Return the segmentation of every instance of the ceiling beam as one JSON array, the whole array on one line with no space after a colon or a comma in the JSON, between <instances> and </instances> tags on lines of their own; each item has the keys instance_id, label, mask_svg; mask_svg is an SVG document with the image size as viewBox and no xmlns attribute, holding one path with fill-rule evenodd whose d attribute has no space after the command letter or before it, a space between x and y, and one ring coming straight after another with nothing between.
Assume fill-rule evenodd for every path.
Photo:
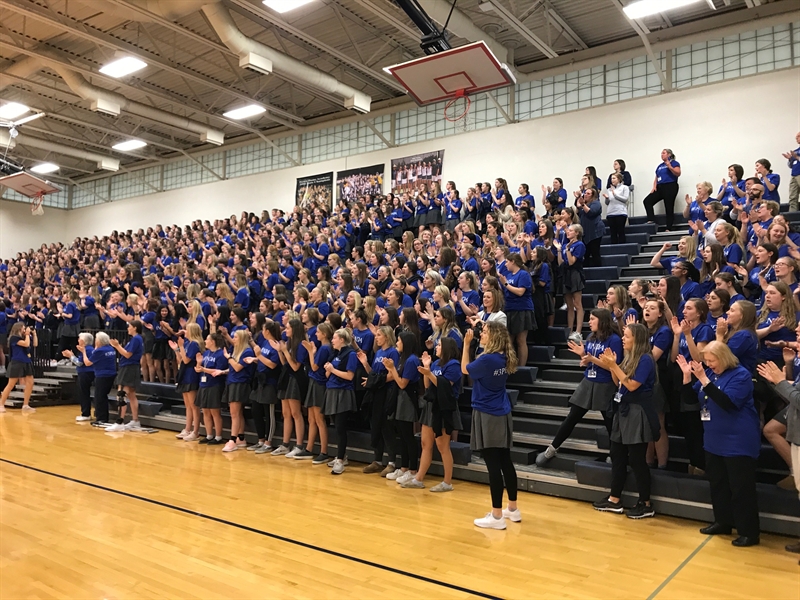
<instances>
[{"instance_id":1,"label":"ceiling beam","mask_svg":"<svg viewBox=\"0 0 800 600\"><path fill-rule=\"evenodd\" d=\"M357 4L365 8L391 25L397 30L402 33L416 44L419 45L421 37L420 32L406 25L403 21L388 10L388 3L385 4L387 8L378 5L368 0L352 0Z\"/></svg>"},{"instance_id":2,"label":"ceiling beam","mask_svg":"<svg viewBox=\"0 0 800 600\"><path fill-rule=\"evenodd\" d=\"M548 13L558 29L560 27L575 43L583 49L588 49L588 46L557 12L553 8L549 8Z\"/></svg>"},{"instance_id":3,"label":"ceiling beam","mask_svg":"<svg viewBox=\"0 0 800 600\"><path fill-rule=\"evenodd\" d=\"M610 0L623 15L625 19L636 32L642 41L648 56L658 75L662 85L662 89L666 92L672 91L672 86L671 81L666 75L653 51L649 40L647 36L649 31L645 26L638 21L633 19L629 19L624 12L624 8L620 0Z\"/></svg>"},{"instance_id":4,"label":"ceiling beam","mask_svg":"<svg viewBox=\"0 0 800 600\"><path fill-rule=\"evenodd\" d=\"M144 61L149 65L202 84L218 92L225 93L248 103L257 102L267 109L269 118L280 117L273 119L284 125L291 126L292 121L302 122L303 119L284 110L253 98L233 88L228 84L213 79L176 63L167 60L153 53L66 16L51 12L40 6L24 0L3 0L3 7L78 37L115 50L121 50Z\"/></svg>"},{"instance_id":5,"label":"ceiling beam","mask_svg":"<svg viewBox=\"0 0 800 600\"><path fill-rule=\"evenodd\" d=\"M493 10L499 14L508 25L514 29L530 44L536 48L548 58L556 58L559 54L543 40L537 36L508 9L497 0L485 0L492 6Z\"/></svg>"}]
</instances>

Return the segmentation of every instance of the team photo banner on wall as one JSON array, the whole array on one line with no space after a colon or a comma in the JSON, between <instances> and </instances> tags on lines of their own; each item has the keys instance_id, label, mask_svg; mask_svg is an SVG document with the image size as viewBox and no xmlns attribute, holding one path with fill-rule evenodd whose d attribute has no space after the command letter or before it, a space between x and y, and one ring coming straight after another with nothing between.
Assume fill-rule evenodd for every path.
<instances>
[{"instance_id":1,"label":"team photo banner on wall","mask_svg":"<svg viewBox=\"0 0 800 600\"><path fill-rule=\"evenodd\" d=\"M337 172L336 184L337 192L337 200L342 200L351 201L355 200L361 195L369 194L373 196L383 194L383 181L385 170L385 164L380 164L371 166Z\"/></svg>"},{"instance_id":2,"label":"team photo banner on wall","mask_svg":"<svg viewBox=\"0 0 800 600\"><path fill-rule=\"evenodd\" d=\"M391 160L392 179L391 184L393 193L413 192L418 189L419 183L425 183L429 185L434 182L441 182L442 174L444 150L440 150Z\"/></svg>"},{"instance_id":3,"label":"team photo banner on wall","mask_svg":"<svg viewBox=\"0 0 800 600\"><path fill-rule=\"evenodd\" d=\"M306 207L315 202L320 202L330 210L332 209L333 188L334 172L320 174L296 179L296 204L302 207Z\"/></svg>"}]
</instances>

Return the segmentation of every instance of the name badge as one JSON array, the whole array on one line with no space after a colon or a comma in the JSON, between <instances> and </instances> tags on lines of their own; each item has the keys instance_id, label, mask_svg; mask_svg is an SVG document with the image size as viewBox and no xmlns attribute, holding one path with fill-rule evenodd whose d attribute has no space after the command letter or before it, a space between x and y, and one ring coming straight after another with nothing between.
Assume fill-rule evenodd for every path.
<instances>
[{"instance_id":1,"label":"name badge","mask_svg":"<svg viewBox=\"0 0 800 600\"><path fill-rule=\"evenodd\" d=\"M207 375L205 374L203 374L200 379L201 383L206 383L207 381Z\"/></svg>"},{"instance_id":2,"label":"name badge","mask_svg":"<svg viewBox=\"0 0 800 600\"><path fill-rule=\"evenodd\" d=\"M662 181L661 180L661 176L658 176L657 179L658 182Z\"/></svg>"},{"instance_id":3,"label":"name badge","mask_svg":"<svg viewBox=\"0 0 800 600\"><path fill-rule=\"evenodd\" d=\"M587 378L592 379L596 378L597 373L596 372L594 369L595 368L593 368L589 370L586 375Z\"/></svg>"},{"instance_id":4,"label":"name badge","mask_svg":"<svg viewBox=\"0 0 800 600\"><path fill-rule=\"evenodd\" d=\"M711 420L711 416L710 413L706 407L703 407L700 412L700 415L701 421L706 421L706 422Z\"/></svg>"},{"instance_id":5,"label":"name badge","mask_svg":"<svg viewBox=\"0 0 800 600\"><path fill-rule=\"evenodd\" d=\"M620 391L618 391L615 395L613 401L614 399L614 402L620 403L622 398L622 395Z\"/></svg>"}]
</instances>

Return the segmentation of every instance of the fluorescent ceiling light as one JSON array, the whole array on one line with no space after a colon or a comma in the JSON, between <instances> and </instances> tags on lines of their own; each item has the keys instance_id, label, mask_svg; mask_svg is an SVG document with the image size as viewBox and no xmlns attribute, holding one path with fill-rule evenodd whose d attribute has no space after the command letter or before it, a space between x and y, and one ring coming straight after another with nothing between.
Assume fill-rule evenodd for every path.
<instances>
[{"instance_id":1,"label":"fluorescent ceiling light","mask_svg":"<svg viewBox=\"0 0 800 600\"><path fill-rule=\"evenodd\" d=\"M8 120L12 120L30 111L29 107L15 102L11 102L0 107L0 118Z\"/></svg>"},{"instance_id":2,"label":"fluorescent ceiling light","mask_svg":"<svg viewBox=\"0 0 800 600\"><path fill-rule=\"evenodd\" d=\"M39 174L47 174L52 173L60 169L57 164L50 163L42 163L31 168L30 171Z\"/></svg>"},{"instance_id":3,"label":"fluorescent ceiling light","mask_svg":"<svg viewBox=\"0 0 800 600\"><path fill-rule=\"evenodd\" d=\"M146 67L147 63L137 58L129 56L124 56L105 65L100 69L100 73L116 78L120 78L140 70Z\"/></svg>"},{"instance_id":4,"label":"fluorescent ceiling light","mask_svg":"<svg viewBox=\"0 0 800 600\"><path fill-rule=\"evenodd\" d=\"M222 114L227 118L233 119L235 120L247 118L267 112L264 107L253 104L228 111Z\"/></svg>"},{"instance_id":5,"label":"fluorescent ceiling light","mask_svg":"<svg viewBox=\"0 0 800 600\"><path fill-rule=\"evenodd\" d=\"M637 0L625 6L623 10L629 19L639 19L662 12L668 11L699 2L704 0Z\"/></svg>"},{"instance_id":6,"label":"fluorescent ceiling light","mask_svg":"<svg viewBox=\"0 0 800 600\"><path fill-rule=\"evenodd\" d=\"M288 12L311 2L313 0L263 0L263 4L275 11L281 13Z\"/></svg>"},{"instance_id":7,"label":"fluorescent ceiling light","mask_svg":"<svg viewBox=\"0 0 800 600\"><path fill-rule=\"evenodd\" d=\"M132 139L134 140L129 140L115 144L112 148L119 151L129 151L139 149L146 146L148 144L145 142L140 140Z\"/></svg>"}]
</instances>

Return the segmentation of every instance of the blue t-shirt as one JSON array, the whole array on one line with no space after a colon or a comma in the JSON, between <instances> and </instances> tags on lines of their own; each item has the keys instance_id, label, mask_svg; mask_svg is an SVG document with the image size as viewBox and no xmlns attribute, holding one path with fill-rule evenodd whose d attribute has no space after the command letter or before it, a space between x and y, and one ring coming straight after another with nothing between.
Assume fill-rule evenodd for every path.
<instances>
[{"instance_id":1,"label":"blue t-shirt","mask_svg":"<svg viewBox=\"0 0 800 600\"><path fill-rule=\"evenodd\" d=\"M200 378L200 373L198 373L193 369L196 365L196 357L199 352L200 354L200 347L198 343L185 338L183 344L184 352L186 355L190 362L186 364L180 382L182 384L199 384Z\"/></svg>"},{"instance_id":2,"label":"blue t-shirt","mask_svg":"<svg viewBox=\"0 0 800 600\"><path fill-rule=\"evenodd\" d=\"M510 292L504 285L503 289L505 301L505 312L516 311L530 311L534 310L532 296L532 280L529 272L525 269L520 268L517 272L513 274L509 272L506 276L507 282L510 286L524 288L524 293L520 296Z\"/></svg>"},{"instance_id":3,"label":"blue t-shirt","mask_svg":"<svg viewBox=\"0 0 800 600\"><path fill-rule=\"evenodd\" d=\"M480 308L481 304L481 298L477 291L473 290L463 292L463 301L466 306L474 305ZM461 305L461 302L455 302L455 315L458 322L463 325L466 321L466 316Z\"/></svg>"},{"instance_id":4,"label":"blue t-shirt","mask_svg":"<svg viewBox=\"0 0 800 600\"><path fill-rule=\"evenodd\" d=\"M226 384L248 383L251 379L251 378L255 369L255 364L247 364L243 359L256 356L251 348L247 347L243 351L237 362L245 367L238 372L229 364L229 372L226 379Z\"/></svg>"},{"instance_id":5,"label":"blue t-shirt","mask_svg":"<svg viewBox=\"0 0 800 600\"><path fill-rule=\"evenodd\" d=\"M314 359L314 364L318 367L316 371L309 369L309 375L312 380L319 384L325 386L327 379L327 374L323 366L328 362L331 362L331 358L333 357L334 351L330 344L320 345L315 352Z\"/></svg>"},{"instance_id":6,"label":"blue t-shirt","mask_svg":"<svg viewBox=\"0 0 800 600\"><path fill-rule=\"evenodd\" d=\"M81 374L94 373L94 367L85 365L82 352L78 352L73 356L78 360L78 364L76 366L76 373ZM94 350L94 346L88 345L85 347L88 358L90 357Z\"/></svg>"},{"instance_id":7,"label":"blue t-shirt","mask_svg":"<svg viewBox=\"0 0 800 600\"><path fill-rule=\"evenodd\" d=\"M333 367L337 370L355 373L359 363L357 354L351 347L346 347L336 353L331 361ZM354 380L346 380L332 373L327 379L326 386L329 389L345 389L354 390Z\"/></svg>"},{"instance_id":8,"label":"blue t-shirt","mask_svg":"<svg viewBox=\"0 0 800 600\"><path fill-rule=\"evenodd\" d=\"M144 345L142 337L137 334L132 336L126 345L124 349L132 355L127 358L123 356L120 357L119 366L122 367L134 365L139 365L144 351Z\"/></svg>"},{"instance_id":9,"label":"blue t-shirt","mask_svg":"<svg viewBox=\"0 0 800 600\"><path fill-rule=\"evenodd\" d=\"M437 377L441 376L448 380L452 385L453 394L456 398L460 394L462 374L459 360L452 359L444 365L441 365L439 359L433 361L430 368L433 375Z\"/></svg>"},{"instance_id":10,"label":"blue t-shirt","mask_svg":"<svg viewBox=\"0 0 800 600\"><path fill-rule=\"evenodd\" d=\"M701 323L692 329L691 333L696 346L698 344L712 342L715 338L715 335L710 326L706 323ZM693 360L691 356L685 334L681 333L680 336L678 353L682 355L688 361Z\"/></svg>"},{"instance_id":11,"label":"blue t-shirt","mask_svg":"<svg viewBox=\"0 0 800 600\"><path fill-rule=\"evenodd\" d=\"M747 330L740 330L731 335L726 344L734 355L739 359L740 365L752 374L755 374L756 365L758 354L758 348L759 344L757 336L754 332Z\"/></svg>"},{"instance_id":12,"label":"blue t-shirt","mask_svg":"<svg viewBox=\"0 0 800 600\"><path fill-rule=\"evenodd\" d=\"M411 354L406 360L399 375L402 378L408 380L409 384L406 389L407 391L411 388L410 384L420 381L421 375L417 368L422 365L418 356Z\"/></svg>"},{"instance_id":13,"label":"blue t-shirt","mask_svg":"<svg viewBox=\"0 0 800 600\"><path fill-rule=\"evenodd\" d=\"M774 191L770 191L765 183L762 184L764 189L762 199L766 201L774 201L780 203L780 196L778 190L780 183L780 176L776 173L769 173L763 178L775 187Z\"/></svg>"},{"instance_id":14,"label":"blue t-shirt","mask_svg":"<svg viewBox=\"0 0 800 600\"><path fill-rule=\"evenodd\" d=\"M620 336L614 333L605 340L591 339L587 340L584 345L586 353L598 358L608 348L615 353L617 365L621 363L623 358L623 348ZM613 381L610 371L602 368L594 363L590 363L585 370L584 375L590 382L599 383L607 383Z\"/></svg>"},{"instance_id":15,"label":"blue t-shirt","mask_svg":"<svg viewBox=\"0 0 800 600\"><path fill-rule=\"evenodd\" d=\"M675 183L678 179L667 167L662 161L658 166L655 171L657 184ZM673 168L680 167L680 163L675 160L671 160L670 163Z\"/></svg>"},{"instance_id":16,"label":"blue t-shirt","mask_svg":"<svg viewBox=\"0 0 800 600\"><path fill-rule=\"evenodd\" d=\"M586 247L584 243L580 241L576 241L570 245L564 244L561 249L561 254L565 268L570 269L580 269L583 265L583 259L586 253ZM574 264L570 265L567 255L567 250L569 250L575 260Z\"/></svg>"},{"instance_id":17,"label":"blue t-shirt","mask_svg":"<svg viewBox=\"0 0 800 600\"><path fill-rule=\"evenodd\" d=\"M658 362L664 364L668 361L669 356L673 341L674 335L670 327L663 325L652 335L650 337L651 348L658 348L662 351L662 355Z\"/></svg>"},{"instance_id":18,"label":"blue t-shirt","mask_svg":"<svg viewBox=\"0 0 800 600\"><path fill-rule=\"evenodd\" d=\"M260 346L260 353L262 357L275 363L275 367L271 368L259 361L257 365L257 372L262 373L266 372L266 381L267 385L276 385L280 366L280 358L278 350L272 347L269 341L265 339Z\"/></svg>"},{"instance_id":19,"label":"blue t-shirt","mask_svg":"<svg viewBox=\"0 0 800 600\"><path fill-rule=\"evenodd\" d=\"M741 263L743 259L743 251L740 245L735 243L733 243L723 248L723 252L725 257L725 262L735 264L737 265Z\"/></svg>"},{"instance_id":20,"label":"blue t-shirt","mask_svg":"<svg viewBox=\"0 0 800 600\"><path fill-rule=\"evenodd\" d=\"M470 271L476 274L479 272L479 266L477 260L471 257L465 260L462 259L461 263L462 271Z\"/></svg>"},{"instance_id":21,"label":"blue t-shirt","mask_svg":"<svg viewBox=\"0 0 800 600\"><path fill-rule=\"evenodd\" d=\"M473 382L473 388L471 398L471 404L473 409L490 415L499 416L505 415L511 412L511 403L506 390L506 384L508 377L508 373L506 369L507 357L498 353L480 354L473 362L467 364L467 371Z\"/></svg>"},{"instance_id":22,"label":"blue t-shirt","mask_svg":"<svg viewBox=\"0 0 800 600\"><path fill-rule=\"evenodd\" d=\"M533 273L531 275L532 283L535 289L541 289L546 294L550 294L551 290L551 285L552 279L550 265L546 262L542 262L538 269ZM538 282L543 282L545 286L540 286Z\"/></svg>"},{"instance_id":23,"label":"blue t-shirt","mask_svg":"<svg viewBox=\"0 0 800 600\"><path fill-rule=\"evenodd\" d=\"M644 354L641 358L636 368L632 379L641 384L635 392L652 392L656 378L656 373L655 364L652 357L648 354ZM629 393L631 393L623 383L620 387L620 392L623 396Z\"/></svg>"},{"instance_id":24,"label":"blue t-shirt","mask_svg":"<svg viewBox=\"0 0 800 600\"><path fill-rule=\"evenodd\" d=\"M30 346L24 347L18 344L23 338L16 336L12 336L9 340L9 346L11 350L11 354L10 359L13 361L23 363L31 363L30 352ZM29 338L32 344L32 337Z\"/></svg>"},{"instance_id":25,"label":"blue t-shirt","mask_svg":"<svg viewBox=\"0 0 800 600\"><path fill-rule=\"evenodd\" d=\"M777 348L767 347L766 341L793 341L797 338L795 332L785 326L768 334L761 339L760 347L757 358L769 361L777 361L778 365L782 363L782 348ZM780 315L780 311L770 311L767 316L766 320L757 324L757 329L763 329L769 327Z\"/></svg>"},{"instance_id":26,"label":"blue t-shirt","mask_svg":"<svg viewBox=\"0 0 800 600\"><path fill-rule=\"evenodd\" d=\"M374 344L374 334L369 329L359 330L354 328L352 332L357 345L361 350L365 352L368 358L371 358Z\"/></svg>"},{"instance_id":27,"label":"blue t-shirt","mask_svg":"<svg viewBox=\"0 0 800 600\"><path fill-rule=\"evenodd\" d=\"M390 358L396 366L398 364L400 359L399 352L393 347L386 349L378 349L372 362L372 371L377 373L386 372L387 370L381 360L385 357Z\"/></svg>"},{"instance_id":28,"label":"blue t-shirt","mask_svg":"<svg viewBox=\"0 0 800 600\"><path fill-rule=\"evenodd\" d=\"M95 375L98 378L114 377L116 374L116 351L111 345L106 345L101 347L97 347L89 354L87 351L87 357L92 364L94 369Z\"/></svg>"},{"instance_id":29,"label":"blue t-shirt","mask_svg":"<svg viewBox=\"0 0 800 600\"><path fill-rule=\"evenodd\" d=\"M222 348L213 352L208 349L203 353L201 367L212 370L225 370L228 366L227 361L224 356ZM199 388L209 388L225 384L226 377L224 374L216 377L206 373L200 373L200 379Z\"/></svg>"}]
</instances>

